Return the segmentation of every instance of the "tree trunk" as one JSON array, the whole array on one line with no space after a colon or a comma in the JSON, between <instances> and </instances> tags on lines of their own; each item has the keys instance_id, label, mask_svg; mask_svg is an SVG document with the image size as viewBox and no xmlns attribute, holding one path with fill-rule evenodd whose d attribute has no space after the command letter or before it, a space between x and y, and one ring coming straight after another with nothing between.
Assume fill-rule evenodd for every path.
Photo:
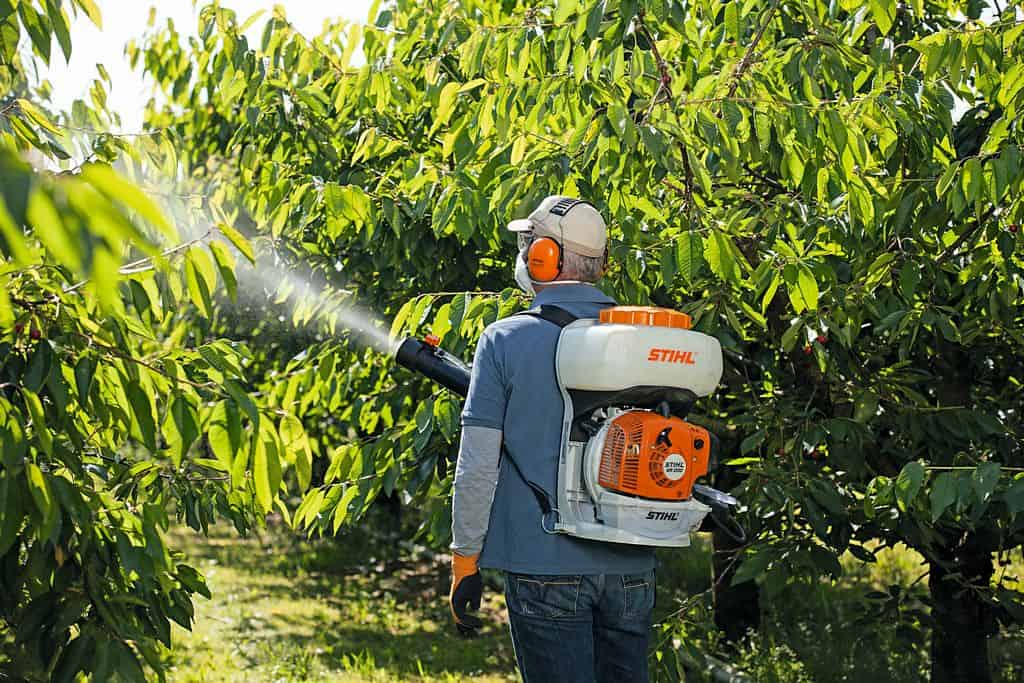
<instances>
[{"instance_id":1,"label":"tree trunk","mask_svg":"<svg viewBox=\"0 0 1024 683\"><path fill-rule=\"evenodd\" d=\"M749 630L758 630L760 623L759 589L755 581L749 581L736 585L730 585L733 576L740 563L735 560L743 546L719 529L715 527L712 533L713 549L712 561L713 569L713 592L714 620L717 628L723 632L727 640L734 642L743 639ZM730 470L720 470L715 479L715 487L728 491L740 482L741 476Z\"/></svg>"},{"instance_id":2,"label":"tree trunk","mask_svg":"<svg viewBox=\"0 0 1024 683\"><path fill-rule=\"evenodd\" d=\"M941 548L929 562L929 585L932 602L933 629L931 643L931 683L991 683L992 679L988 654L988 638L998 630L992 607L982 600L977 593L964 585L988 586L994 570L990 551L969 535L963 543Z\"/></svg>"},{"instance_id":3,"label":"tree trunk","mask_svg":"<svg viewBox=\"0 0 1024 683\"><path fill-rule=\"evenodd\" d=\"M733 563L739 546L736 542L718 529L713 532L713 561L714 583L713 591L714 619L717 628L722 631L728 641L737 641L745 637L749 630L757 630L760 622L759 589L756 582L749 581L736 585L729 585L739 563Z\"/></svg>"}]
</instances>

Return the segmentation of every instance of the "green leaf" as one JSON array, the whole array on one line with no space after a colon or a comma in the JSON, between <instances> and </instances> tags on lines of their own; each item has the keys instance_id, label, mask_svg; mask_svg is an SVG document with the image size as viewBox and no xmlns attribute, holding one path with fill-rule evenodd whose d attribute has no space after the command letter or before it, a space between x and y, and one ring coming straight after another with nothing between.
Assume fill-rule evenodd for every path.
<instances>
[{"instance_id":1,"label":"green leaf","mask_svg":"<svg viewBox=\"0 0 1024 683\"><path fill-rule=\"evenodd\" d=\"M355 22L350 26L344 49L341 56L340 64L342 68L347 68L355 51L362 41L362 24Z\"/></svg>"},{"instance_id":2,"label":"green leaf","mask_svg":"<svg viewBox=\"0 0 1024 683\"><path fill-rule=\"evenodd\" d=\"M20 2L17 8L22 24L29 35L36 51L48 65L50 58L51 42L50 25L45 16L38 13L30 2Z\"/></svg>"},{"instance_id":3,"label":"green leaf","mask_svg":"<svg viewBox=\"0 0 1024 683\"><path fill-rule=\"evenodd\" d=\"M711 230L710 238L705 245L705 256L711 270L720 278L728 282L738 282L740 278L739 271L733 253L731 238L719 230Z\"/></svg>"},{"instance_id":4,"label":"green leaf","mask_svg":"<svg viewBox=\"0 0 1024 683\"><path fill-rule=\"evenodd\" d=\"M687 232L677 236L675 240L675 263L679 272L688 284L692 284L697 278L704 264L704 244L700 235L695 232Z\"/></svg>"},{"instance_id":5,"label":"green leaf","mask_svg":"<svg viewBox=\"0 0 1024 683\"><path fill-rule=\"evenodd\" d=\"M606 5L606 0L598 0L593 6L587 17L586 26L586 35L590 40L594 40L598 36Z\"/></svg>"},{"instance_id":6,"label":"green leaf","mask_svg":"<svg viewBox=\"0 0 1024 683\"><path fill-rule=\"evenodd\" d=\"M979 501L983 502L987 502L994 490L998 482L1001 470L1001 465L996 462L983 462L976 467L971 477L971 485Z\"/></svg>"},{"instance_id":7,"label":"green leaf","mask_svg":"<svg viewBox=\"0 0 1024 683\"><path fill-rule=\"evenodd\" d=\"M254 250L249 240L233 227L225 223L217 224L217 229L251 264L256 265Z\"/></svg>"},{"instance_id":8,"label":"green leaf","mask_svg":"<svg viewBox=\"0 0 1024 683\"><path fill-rule=\"evenodd\" d=\"M922 464L917 461L910 461L904 466L896 480L896 493L897 503L900 510L906 512L909 508L920 490L925 476L925 470Z\"/></svg>"},{"instance_id":9,"label":"green leaf","mask_svg":"<svg viewBox=\"0 0 1024 683\"><path fill-rule=\"evenodd\" d=\"M229 252L227 247L219 242L214 241L209 243L209 247L216 263L217 267L230 299L233 303L237 303L237 281L235 275L235 261L233 255Z\"/></svg>"},{"instance_id":10,"label":"green leaf","mask_svg":"<svg viewBox=\"0 0 1024 683\"><path fill-rule=\"evenodd\" d=\"M579 0L559 0L554 13L553 18L553 23L563 23L567 21L569 17L576 13L579 8Z\"/></svg>"},{"instance_id":11,"label":"green leaf","mask_svg":"<svg viewBox=\"0 0 1024 683\"><path fill-rule=\"evenodd\" d=\"M332 529L336 534L349 515L349 509L359 492L359 486L349 484L346 488L333 513Z\"/></svg>"},{"instance_id":12,"label":"green leaf","mask_svg":"<svg viewBox=\"0 0 1024 683\"><path fill-rule=\"evenodd\" d=\"M43 520L39 530L39 538L43 540L48 539L54 530L58 517L59 510L48 480L37 465L32 462L25 462L25 468L27 482L30 494Z\"/></svg>"},{"instance_id":13,"label":"green leaf","mask_svg":"<svg viewBox=\"0 0 1024 683\"><path fill-rule=\"evenodd\" d=\"M18 46L20 39L20 23L16 14L11 14L4 18L0 19L0 64L8 64L12 62L14 56L17 52ZM13 11L14 10L8 6L8 10Z\"/></svg>"},{"instance_id":14,"label":"green leaf","mask_svg":"<svg viewBox=\"0 0 1024 683\"><path fill-rule=\"evenodd\" d=\"M157 450L155 421L153 415L153 407L149 396L139 383L134 381L126 386L125 391L131 407L133 418L133 426L135 430L135 436L154 454Z\"/></svg>"},{"instance_id":15,"label":"green leaf","mask_svg":"<svg viewBox=\"0 0 1024 683\"><path fill-rule=\"evenodd\" d=\"M767 433L764 429L758 429L743 439L740 444L740 452L742 455L746 455L757 449L757 447L764 443ZM758 461L758 458L754 458L753 461Z\"/></svg>"},{"instance_id":16,"label":"green leaf","mask_svg":"<svg viewBox=\"0 0 1024 683\"><path fill-rule=\"evenodd\" d=\"M22 506L21 489L9 473L5 472L0 475L0 557L3 557L19 538L19 533L24 519L25 511Z\"/></svg>"},{"instance_id":17,"label":"green leaf","mask_svg":"<svg viewBox=\"0 0 1024 683\"><path fill-rule=\"evenodd\" d=\"M47 14L49 18L51 25L60 45L66 61L70 59L72 47L67 18L60 6L60 0L46 0Z\"/></svg>"},{"instance_id":18,"label":"green leaf","mask_svg":"<svg viewBox=\"0 0 1024 683\"><path fill-rule=\"evenodd\" d=\"M114 171L109 165L94 163L84 165L80 175L111 200L118 202L135 211L150 224L157 228L168 238L172 240L178 240L177 232L167 220L160 208L143 192L133 183L127 180Z\"/></svg>"},{"instance_id":19,"label":"green leaf","mask_svg":"<svg viewBox=\"0 0 1024 683\"><path fill-rule=\"evenodd\" d=\"M207 427L207 436L211 449L218 460L226 470L231 470L235 457L241 446L242 428L241 419L236 404L232 401L225 400L217 404L212 411Z\"/></svg>"},{"instance_id":20,"label":"green leaf","mask_svg":"<svg viewBox=\"0 0 1024 683\"><path fill-rule=\"evenodd\" d=\"M33 429L33 433L43 451L49 456L53 456L53 436L47 426L45 415L41 401L37 394L23 387L21 393L27 409L32 420Z\"/></svg>"},{"instance_id":21,"label":"green leaf","mask_svg":"<svg viewBox=\"0 0 1024 683\"><path fill-rule=\"evenodd\" d=\"M1011 515L1018 515L1024 508L1024 477L1016 478L1004 494L1004 499ZM0 556L4 552L0 550Z\"/></svg>"},{"instance_id":22,"label":"green leaf","mask_svg":"<svg viewBox=\"0 0 1024 683\"><path fill-rule=\"evenodd\" d=\"M34 393L39 393L50 371L54 358L53 350L50 340L46 339L40 341L33 352L26 370L22 378L24 388Z\"/></svg>"},{"instance_id":23,"label":"green leaf","mask_svg":"<svg viewBox=\"0 0 1024 683\"><path fill-rule=\"evenodd\" d=\"M100 11L93 0L74 0L74 3L86 13L89 18L98 28L102 29L102 19Z\"/></svg>"},{"instance_id":24,"label":"green leaf","mask_svg":"<svg viewBox=\"0 0 1024 683\"><path fill-rule=\"evenodd\" d=\"M312 470L312 455L307 434L300 420L293 415L288 414L282 418L279 428L279 432L284 450L287 458L294 461L300 491L304 493L310 485Z\"/></svg>"},{"instance_id":25,"label":"green leaf","mask_svg":"<svg viewBox=\"0 0 1024 683\"><path fill-rule=\"evenodd\" d=\"M51 133L55 135L61 135L60 129L50 121L49 117L41 110L28 100L24 99L18 99L17 102L20 109L28 118L33 123Z\"/></svg>"},{"instance_id":26,"label":"green leaf","mask_svg":"<svg viewBox=\"0 0 1024 683\"><path fill-rule=\"evenodd\" d=\"M455 82L449 82L441 90L439 97L438 105L434 113L434 128L435 130L446 124L450 118L457 101L460 84Z\"/></svg>"},{"instance_id":27,"label":"green leaf","mask_svg":"<svg viewBox=\"0 0 1024 683\"><path fill-rule=\"evenodd\" d=\"M764 573L776 558L774 553L765 549L751 550L744 556L741 564L731 579L731 585L737 585L757 578Z\"/></svg>"},{"instance_id":28,"label":"green leaf","mask_svg":"<svg viewBox=\"0 0 1024 683\"><path fill-rule=\"evenodd\" d=\"M231 397L250 419L254 428L258 428L261 422L259 410L251 398L239 382L235 380L231 379L225 382L224 387Z\"/></svg>"},{"instance_id":29,"label":"green leaf","mask_svg":"<svg viewBox=\"0 0 1024 683\"><path fill-rule=\"evenodd\" d=\"M832 515L837 516L845 516L847 511L845 501L832 483L819 479L811 479L808 485L810 493L814 500Z\"/></svg>"},{"instance_id":30,"label":"green leaf","mask_svg":"<svg viewBox=\"0 0 1024 683\"><path fill-rule=\"evenodd\" d=\"M205 252L198 247L194 247L187 252L185 260L186 280L190 298L206 319L211 319L213 315L212 295L216 281L216 272L212 262Z\"/></svg>"},{"instance_id":31,"label":"green leaf","mask_svg":"<svg viewBox=\"0 0 1024 683\"><path fill-rule=\"evenodd\" d=\"M943 472L937 476L933 484L929 495L931 506L931 517L933 522L937 521L948 507L956 502L958 486L956 475L949 472Z\"/></svg>"},{"instance_id":32,"label":"green leaf","mask_svg":"<svg viewBox=\"0 0 1024 683\"><path fill-rule=\"evenodd\" d=\"M257 503L264 514L268 513L273 507L275 498L281 483L281 466L276 440L271 432L267 422L255 439L253 461L253 478Z\"/></svg>"},{"instance_id":33,"label":"green leaf","mask_svg":"<svg viewBox=\"0 0 1024 683\"><path fill-rule=\"evenodd\" d=\"M173 400L164 425L164 434L174 466L179 467L183 458L199 435L198 416L194 406L182 395L178 395Z\"/></svg>"},{"instance_id":34,"label":"green leaf","mask_svg":"<svg viewBox=\"0 0 1024 683\"><path fill-rule=\"evenodd\" d=\"M393 339L397 338L400 332L402 332L416 302L416 299L409 299L402 305L392 322L389 333L389 337Z\"/></svg>"},{"instance_id":35,"label":"green leaf","mask_svg":"<svg viewBox=\"0 0 1024 683\"><path fill-rule=\"evenodd\" d=\"M788 295L795 312L800 313L806 310L816 310L819 296L819 290L813 274L809 268L802 264L788 264L783 270L783 277L786 283Z\"/></svg>"},{"instance_id":36,"label":"green leaf","mask_svg":"<svg viewBox=\"0 0 1024 683\"><path fill-rule=\"evenodd\" d=\"M450 328L457 336L460 332L460 328L469 304L470 296L467 292L455 296L451 302L448 317Z\"/></svg>"},{"instance_id":37,"label":"green leaf","mask_svg":"<svg viewBox=\"0 0 1024 683\"><path fill-rule=\"evenodd\" d=\"M736 0L728 0L725 10L724 23L726 35L737 41L741 40L740 30L739 13Z\"/></svg>"},{"instance_id":38,"label":"green leaf","mask_svg":"<svg viewBox=\"0 0 1024 683\"><path fill-rule=\"evenodd\" d=\"M871 13L881 33L884 35L888 33L892 27L895 18L896 10L896 4L895 0L869 0L869 5Z\"/></svg>"},{"instance_id":39,"label":"green leaf","mask_svg":"<svg viewBox=\"0 0 1024 683\"><path fill-rule=\"evenodd\" d=\"M442 435L449 443L453 442L458 433L460 426L460 421L461 405L454 400L450 396L446 395L437 399L434 404L434 421L440 429Z\"/></svg>"},{"instance_id":40,"label":"green leaf","mask_svg":"<svg viewBox=\"0 0 1024 683\"><path fill-rule=\"evenodd\" d=\"M27 211L27 217L32 226L33 232L53 256L62 264L74 270L81 268L81 237L70 233L47 192L38 187L31 195Z\"/></svg>"},{"instance_id":41,"label":"green leaf","mask_svg":"<svg viewBox=\"0 0 1024 683\"><path fill-rule=\"evenodd\" d=\"M901 293L908 302L913 302L917 286L921 279L921 272L920 265L908 260L903 265L900 270L899 280Z\"/></svg>"}]
</instances>

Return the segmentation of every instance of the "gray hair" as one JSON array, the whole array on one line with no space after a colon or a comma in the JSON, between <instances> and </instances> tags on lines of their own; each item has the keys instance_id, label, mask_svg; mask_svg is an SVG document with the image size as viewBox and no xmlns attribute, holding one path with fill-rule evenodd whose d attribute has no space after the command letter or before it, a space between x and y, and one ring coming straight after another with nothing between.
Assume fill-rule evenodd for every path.
<instances>
[{"instance_id":1,"label":"gray hair","mask_svg":"<svg viewBox=\"0 0 1024 683\"><path fill-rule=\"evenodd\" d=\"M562 272L559 279L570 280L576 280L589 283L596 283L604 273L604 257L590 257L579 254L566 249L563 253L563 263Z\"/></svg>"}]
</instances>

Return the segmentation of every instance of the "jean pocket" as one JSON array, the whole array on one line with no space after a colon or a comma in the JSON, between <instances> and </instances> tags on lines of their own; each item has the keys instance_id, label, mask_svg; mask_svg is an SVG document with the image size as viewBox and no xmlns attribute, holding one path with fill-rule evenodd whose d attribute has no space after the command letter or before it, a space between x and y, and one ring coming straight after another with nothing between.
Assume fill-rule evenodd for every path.
<instances>
[{"instance_id":1,"label":"jean pocket","mask_svg":"<svg viewBox=\"0 0 1024 683\"><path fill-rule=\"evenodd\" d=\"M509 574L506 581L506 599L509 610L521 615L556 619L576 616L581 579L581 575L569 575L561 576Z\"/></svg>"},{"instance_id":2,"label":"jean pocket","mask_svg":"<svg viewBox=\"0 0 1024 683\"><path fill-rule=\"evenodd\" d=\"M656 596L656 586L654 569L650 571L638 574L630 574L622 575L623 595L623 617L641 617L646 618L654 608Z\"/></svg>"}]
</instances>

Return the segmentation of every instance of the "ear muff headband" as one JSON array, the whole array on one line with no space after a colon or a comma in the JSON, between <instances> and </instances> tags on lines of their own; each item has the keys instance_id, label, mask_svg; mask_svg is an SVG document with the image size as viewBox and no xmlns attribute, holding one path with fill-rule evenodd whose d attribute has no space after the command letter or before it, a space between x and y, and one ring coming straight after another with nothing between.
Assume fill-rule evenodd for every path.
<instances>
[{"instance_id":1,"label":"ear muff headband","mask_svg":"<svg viewBox=\"0 0 1024 683\"><path fill-rule=\"evenodd\" d=\"M549 237L541 237L534 240L530 245L527 252L527 265L530 278L537 282L549 282L553 280L561 273L563 265L563 256L562 249L556 240Z\"/></svg>"}]
</instances>

